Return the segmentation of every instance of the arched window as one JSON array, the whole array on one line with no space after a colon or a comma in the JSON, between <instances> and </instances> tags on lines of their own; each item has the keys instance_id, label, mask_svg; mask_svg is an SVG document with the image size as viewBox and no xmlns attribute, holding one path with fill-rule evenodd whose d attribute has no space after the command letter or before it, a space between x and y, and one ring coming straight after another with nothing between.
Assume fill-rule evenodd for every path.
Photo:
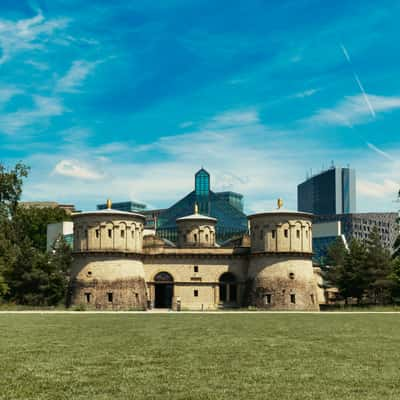
<instances>
[{"instance_id":1,"label":"arched window","mask_svg":"<svg viewBox=\"0 0 400 400\"><path fill-rule=\"evenodd\" d=\"M159 282L173 282L173 279L172 275L167 272L160 272L154 277L154 281Z\"/></svg>"},{"instance_id":2,"label":"arched window","mask_svg":"<svg viewBox=\"0 0 400 400\"><path fill-rule=\"evenodd\" d=\"M220 301L223 302L236 302L237 300L237 287L236 278L232 273L228 272L227 272L223 274L222 274L219 280Z\"/></svg>"}]
</instances>

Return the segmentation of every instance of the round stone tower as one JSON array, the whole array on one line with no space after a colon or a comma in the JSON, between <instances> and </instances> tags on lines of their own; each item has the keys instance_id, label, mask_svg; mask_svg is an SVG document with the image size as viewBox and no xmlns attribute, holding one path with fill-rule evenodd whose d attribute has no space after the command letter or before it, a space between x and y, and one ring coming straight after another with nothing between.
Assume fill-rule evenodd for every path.
<instances>
[{"instance_id":1,"label":"round stone tower","mask_svg":"<svg viewBox=\"0 0 400 400\"><path fill-rule=\"evenodd\" d=\"M278 199L278 209L268 212L250 215L249 221L251 236L251 249L249 269L250 287L250 304L262 308L280 310L319 310L317 295L317 288L313 273L312 254L312 215L307 213L286 210L282 209L282 201Z\"/></svg>"},{"instance_id":2,"label":"round stone tower","mask_svg":"<svg viewBox=\"0 0 400 400\"><path fill-rule=\"evenodd\" d=\"M72 215L74 226L73 261L68 300L68 306L84 305L90 308L101 309L128 309L137 308L141 309L146 307L146 290L142 258L143 236L145 217L139 214L111 209L111 202L107 200L107 209L90 212L77 213Z\"/></svg>"},{"instance_id":3,"label":"round stone tower","mask_svg":"<svg viewBox=\"0 0 400 400\"><path fill-rule=\"evenodd\" d=\"M214 218L202 215L198 213L198 207L196 203L194 214L177 219L176 221L178 229L178 247L187 247L191 248L198 247L204 248L211 247L215 247L215 227L217 220Z\"/></svg>"}]
</instances>

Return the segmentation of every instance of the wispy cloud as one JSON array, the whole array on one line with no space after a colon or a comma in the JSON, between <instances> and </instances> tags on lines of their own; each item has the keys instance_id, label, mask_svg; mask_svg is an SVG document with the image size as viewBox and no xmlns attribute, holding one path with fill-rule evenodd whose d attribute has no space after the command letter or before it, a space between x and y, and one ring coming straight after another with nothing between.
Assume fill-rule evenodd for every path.
<instances>
[{"instance_id":1,"label":"wispy cloud","mask_svg":"<svg viewBox=\"0 0 400 400\"><path fill-rule=\"evenodd\" d=\"M83 60L75 60L72 65L65 75L57 82L56 89L57 92L63 92L74 93L78 92L81 86L86 78L91 72L99 62L91 62Z\"/></svg>"},{"instance_id":2,"label":"wispy cloud","mask_svg":"<svg viewBox=\"0 0 400 400\"><path fill-rule=\"evenodd\" d=\"M357 188L361 196L376 199L382 199L386 198L388 201L388 203L392 202L398 192L400 186L399 181L394 181L390 179L385 179L381 182L376 182L360 179L357 184Z\"/></svg>"},{"instance_id":3,"label":"wispy cloud","mask_svg":"<svg viewBox=\"0 0 400 400\"><path fill-rule=\"evenodd\" d=\"M2 107L4 105L16 95L23 93L23 91L22 90L15 87L2 87L4 88L0 88L0 107Z\"/></svg>"},{"instance_id":4,"label":"wispy cloud","mask_svg":"<svg viewBox=\"0 0 400 400\"><path fill-rule=\"evenodd\" d=\"M236 110L234 111L229 111L216 115L212 120L210 125L217 126L233 126L253 124L259 122L259 116L257 110Z\"/></svg>"},{"instance_id":5,"label":"wispy cloud","mask_svg":"<svg viewBox=\"0 0 400 400\"><path fill-rule=\"evenodd\" d=\"M58 116L63 114L65 110L63 105L59 98L36 95L32 97L34 103L34 107L30 109L21 109L17 111L0 115L0 133L10 134L14 134L19 132L23 129L27 128L27 130L32 131L38 125L42 126L48 123L50 117Z\"/></svg>"},{"instance_id":6,"label":"wispy cloud","mask_svg":"<svg viewBox=\"0 0 400 400\"><path fill-rule=\"evenodd\" d=\"M356 124L361 124L367 122L371 119L370 111L365 106L365 99L363 95L351 96L347 97L332 108L324 108L319 110L309 118L305 119L307 123L316 123L343 126L350 126ZM382 112L388 112L392 110L400 108L400 97L389 97L373 95L368 95L370 100L376 113Z\"/></svg>"},{"instance_id":7,"label":"wispy cloud","mask_svg":"<svg viewBox=\"0 0 400 400\"><path fill-rule=\"evenodd\" d=\"M42 49L48 41L52 34L57 30L65 28L68 23L68 19L64 18L59 18L46 20L41 11L34 17L15 21L4 19L0 19L0 46L2 50L2 55L0 58L0 64L3 64L12 58L16 54L21 52Z\"/></svg>"},{"instance_id":8,"label":"wispy cloud","mask_svg":"<svg viewBox=\"0 0 400 400\"><path fill-rule=\"evenodd\" d=\"M104 178L104 174L100 173L76 160L62 160L58 162L54 168L53 173L65 176L87 180L98 180Z\"/></svg>"},{"instance_id":9,"label":"wispy cloud","mask_svg":"<svg viewBox=\"0 0 400 400\"><path fill-rule=\"evenodd\" d=\"M290 97L299 98L303 98L312 96L316 93L317 93L322 89L316 88L314 89L310 89L300 92L296 93Z\"/></svg>"}]
</instances>

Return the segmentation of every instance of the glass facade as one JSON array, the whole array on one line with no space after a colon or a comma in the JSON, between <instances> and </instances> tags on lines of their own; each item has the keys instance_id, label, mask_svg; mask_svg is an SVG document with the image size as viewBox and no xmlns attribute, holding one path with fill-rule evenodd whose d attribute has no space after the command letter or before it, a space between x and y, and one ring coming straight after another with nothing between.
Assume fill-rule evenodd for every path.
<instances>
[{"instance_id":1,"label":"glass facade","mask_svg":"<svg viewBox=\"0 0 400 400\"><path fill-rule=\"evenodd\" d=\"M310 178L298 186L298 211L309 212L318 215L325 215L349 213L355 212L356 204L355 177L355 171L348 168L338 168L332 167L332 168Z\"/></svg>"},{"instance_id":2,"label":"glass facade","mask_svg":"<svg viewBox=\"0 0 400 400\"><path fill-rule=\"evenodd\" d=\"M202 169L197 172L195 176L195 191L197 196L208 196L210 191L210 177L209 173L202 168Z\"/></svg>"},{"instance_id":3,"label":"glass facade","mask_svg":"<svg viewBox=\"0 0 400 400\"><path fill-rule=\"evenodd\" d=\"M216 193L210 190L210 176L208 172L202 169L195 174L195 190L190 193L169 208L164 210L160 210L157 219L157 235L173 242L177 242L177 232L176 219L192 214L194 211L194 204L198 204L200 213L217 219L216 232L216 239L218 243L240 236L247 232L247 217L243 212L243 197L240 193L228 192ZM149 209L148 213L152 213Z\"/></svg>"},{"instance_id":4,"label":"glass facade","mask_svg":"<svg viewBox=\"0 0 400 400\"><path fill-rule=\"evenodd\" d=\"M124 202L120 202L112 203L112 209L121 211L132 212L140 212L146 210L146 206L147 205L136 202L131 201L128 201ZM105 204L99 204L101 205L97 205L97 209L100 210L107 209L107 205Z\"/></svg>"}]
</instances>

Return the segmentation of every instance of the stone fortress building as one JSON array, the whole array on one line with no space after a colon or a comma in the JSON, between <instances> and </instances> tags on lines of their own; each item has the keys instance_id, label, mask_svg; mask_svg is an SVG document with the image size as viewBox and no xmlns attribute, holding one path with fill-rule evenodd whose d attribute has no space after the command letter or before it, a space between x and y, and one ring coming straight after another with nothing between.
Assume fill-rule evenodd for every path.
<instances>
[{"instance_id":1,"label":"stone fortress building","mask_svg":"<svg viewBox=\"0 0 400 400\"><path fill-rule=\"evenodd\" d=\"M319 310L318 287L312 264L312 214L284 210L279 199L277 210L248 216L249 233L219 247L216 240L217 219L199 214L197 204L192 215L177 219L178 239L177 244L161 238L154 231L146 232L144 228L145 217L137 213L113 210L109 200L106 209L74 214L74 260L72 268L68 300L70 306L84 305L89 308L101 310L126 310L156 308L168 308L184 310L213 310L221 308L254 307L270 310Z\"/></svg>"}]
</instances>

